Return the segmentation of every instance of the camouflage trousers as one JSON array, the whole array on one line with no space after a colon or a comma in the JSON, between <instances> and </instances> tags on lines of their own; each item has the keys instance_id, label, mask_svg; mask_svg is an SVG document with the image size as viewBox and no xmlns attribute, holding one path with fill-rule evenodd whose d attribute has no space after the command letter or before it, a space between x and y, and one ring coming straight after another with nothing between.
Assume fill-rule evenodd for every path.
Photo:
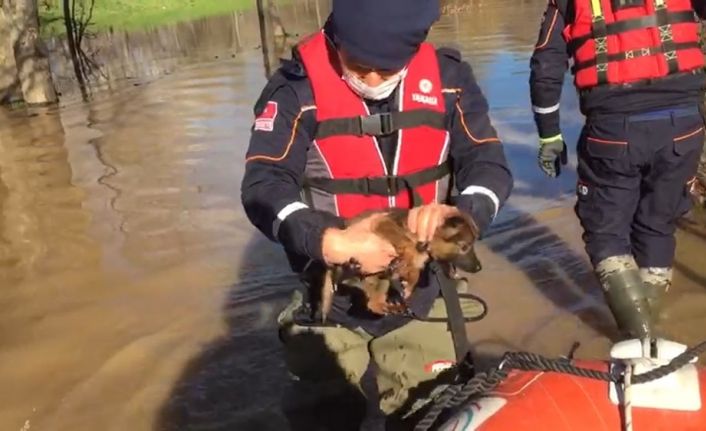
<instances>
[{"instance_id":1,"label":"camouflage trousers","mask_svg":"<svg viewBox=\"0 0 706 431\"><path fill-rule=\"evenodd\" d=\"M289 305L278 318L286 363L293 381L284 400L284 409L293 429L324 430L385 429L381 427L361 427L362 422L389 421L389 415L400 417L405 411L414 410L443 388L443 384L449 380L450 374L442 372L454 365L456 356L448 323L413 320L399 328L379 337L374 337L361 329L350 329L339 326L301 326L293 322L293 313L301 304L301 294L297 291ZM465 317L475 317L482 313L482 307L475 301L462 299L462 309ZM429 318L446 318L446 308L442 298L438 298L432 308Z\"/></svg>"}]
</instances>

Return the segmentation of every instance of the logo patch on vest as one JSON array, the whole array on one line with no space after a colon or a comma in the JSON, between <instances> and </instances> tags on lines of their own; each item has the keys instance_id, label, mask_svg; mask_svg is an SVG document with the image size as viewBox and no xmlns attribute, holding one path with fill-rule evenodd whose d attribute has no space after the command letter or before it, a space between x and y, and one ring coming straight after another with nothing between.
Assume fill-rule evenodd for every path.
<instances>
[{"instance_id":1,"label":"logo patch on vest","mask_svg":"<svg viewBox=\"0 0 706 431\"><path fill-rule=\"evenodd\" d=\"M417 93L412 93L412 100L418 103L433 106L438 106L438 98L435 96L430 96L429 93L431 93L433 89L433 83L428 79L421 79L418 86L419 90L423 94Z\"/></svg>"},{"instance_id":2,"label":"logo patch on vest","mask_svg":"<svg viewBox=\"0 0 706 431\"><path fill-rule=\"evenodd\" d=\"M273 131L274 127L274 122L276 117L278 113L278 106L277 102L269 101L263 111L255 120L254 130L265 131L269 132Z\"/></svg>"},{"instance_id":3,"label":"logo patch on vest","mask_svg":"<svg viewBox=\"0 0 706 431\"><path fill-rule=\"evenodd\" d=\"M422 93L427 94L431 93L433 89L433 85L431 81L427 79L421 79L419 83L419 88Z\"/></svg>"},{"instance_id":4,"label":"logo patch on vest","mask_svg":"<svg viewBox=\"0 0 706 431\"><path fill-rule=\"evenodd\" d=\"M438 106L438 98L434 96L429 96L416 93L412 93L412 100L418 103L434 106Z\"/></svg>"}]
</instances>

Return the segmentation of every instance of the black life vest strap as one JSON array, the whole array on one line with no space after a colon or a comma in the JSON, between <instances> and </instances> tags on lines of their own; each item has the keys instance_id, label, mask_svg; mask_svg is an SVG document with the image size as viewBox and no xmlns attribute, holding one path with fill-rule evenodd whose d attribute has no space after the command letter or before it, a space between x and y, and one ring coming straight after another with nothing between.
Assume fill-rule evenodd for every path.
<instances>
[{"instance_id":1,"label":"black life vest strap","mask_svg":"<svg viewBox=\"0 0 706 431\"><path fill-rule=\"evenodd\" d=\"M397 176L368 177L348 179L314 178L304 178L304 189L314 188L333 194L352 194L394 196L405 190L410 193L410 201L415 206L423 205L423 200L416 190L419 186L436 181L450 174L450 162L442 164L410 174Z\"/></svg>"},{"instance_id":2,"label":"black life vest strap","mask_svg":"<svg viewBox=\"0 0 706 431\"><path fill-rule=\"evenodd\" d=\"M597 85L602 85L608 83L608 75L607 73L609 60L608 57L608 48L607 25L603 16L604 15L594 16L592 28L596 54L595 57L597 73Z\"/></svg>"},{"instance_id":3,"label":"black life vest strap","mask_svg":"<svg viewBox=\"0 0 706 431\"><path fill-rule=\"evenodd\" d=\"M622 52L620 53L610 54L606 57L608 62L618 62L642 57L655 55L663 52L664 48L663 46L656 46L654 47L646 48ZM593 59L583 62L574 64L571 70L575 73L586 68L592 67L597 64L597 59ZM682 42L680 43L674 43L674 47L676 51L695 48L700 49L700 42Z\"/></svg>"},{"instance_id":4,"label":"black life vest strap","mask_svg":"<svg viewBox=\"0 0 706 431\"><path fill-rule=\"evenodd\" d=\"M415 109L409 111L381 113L364 116L330 119L322 121L317 124L316 139L322 139L338 135L347 135L362 136L366 135L375 136L387 135L402 129L412 128L420 126L427 126L441 130L446 130L446 119L444 113L428 109Z\"/></svg>"},{"instance_id":5,"label":"black life vest strap","mask_svg":"<svg viewBox=\"0 0 706 431\"><path fill-rule=\"evenodd\" d=\"M669 22L669 14L665 0L654 0L656 17L657 19L659 36L662 48L662 53L668 66L669 74L677 73L679 69L677 54L671 26Z\"/></svg>"},{"instance_id":6,"label":"black life vest strap","mask_svg":"<svg viewBox=\"0 0 706 431\"><path fill-rule=\"evenodd\" d=\"M653 27L659 27L663 25L670 25L682 23L699 23L692 11L671 12L664 10L661 18L656 15L631 19L605 24L605 36L621 34L629 31ZM599 30L597 35L595 27L593 34L579 37L572 39L569 43L569 52L574 53L586 42L597 37L602 37Z\"/></svg>"}]
</instances>

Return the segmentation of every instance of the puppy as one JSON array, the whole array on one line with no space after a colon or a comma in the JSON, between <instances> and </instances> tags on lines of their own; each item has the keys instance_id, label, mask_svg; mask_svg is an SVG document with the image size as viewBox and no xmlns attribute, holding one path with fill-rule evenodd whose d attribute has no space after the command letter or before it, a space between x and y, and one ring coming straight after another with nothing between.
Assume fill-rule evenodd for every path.
<instances>
[{"instance_id":1,"label":"puppy","mask_svg":"<svg viewBox=\"0 0 706 431\"><path fill-rule=\"evenodd\" d=\"M367 307L374 313L382 315L405 312L407 308L404 300L410 297L419 280L422 270L430 259L444 263L446 267L457 267L465 271L474 273L480 271L481 265L475 253L474 244L480 233L472 218L462 213L449 217L437 229L431 241L425 244L418 242L415 235L410 231L407 224L409 209L392 209L381 211L373 211L384 215L375 221L371 231L390 242L396 251L397 257L386 270L376 274L361 274L360 265L352 259L345 264L327 268L322 282L320 311L324 323L331 308L336 289L340 284L361 289L367 298ZM369 216L374 212L367 212L351 219L346 224L351 225ZM398 282L404 290L399 293L393 288ZM389 295L398 293L396 301L388 301Z\"/></svg>"}]
</instances>

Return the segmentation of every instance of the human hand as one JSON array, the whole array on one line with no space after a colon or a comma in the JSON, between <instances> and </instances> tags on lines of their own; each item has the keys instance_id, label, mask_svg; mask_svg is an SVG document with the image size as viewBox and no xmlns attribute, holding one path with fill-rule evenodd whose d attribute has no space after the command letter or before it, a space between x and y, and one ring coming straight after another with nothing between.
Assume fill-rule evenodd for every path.
<instances>
[{"instance_id":1,"label":"human hand","mask_svg":"<svg viewBox=\"0 0 706 431\"><path fill-rule=\"evenodd\" d=\"M420 242L429 242L433 237L438 227L442 225L447 218L461 213L456 207L443 204L433 203L411 209L408 215L408 226L411 232L415 234Z\"/></svg>"},{"instance_id":2,"label":"human hand","mask_svg":"<svg viewBox=\"0 0 706 431\"><path fill-rule=\"evenodd\" d=\"M377 235L373 231L375 224L383 214L374 214L360 220L344 229L331 228L326 230L323 237L322 248L325 262L329 265L345 263L353 259L363 274L372 274L384 271L397 255L396 251L390 242Z\"/></svg>"}]
</instances>

